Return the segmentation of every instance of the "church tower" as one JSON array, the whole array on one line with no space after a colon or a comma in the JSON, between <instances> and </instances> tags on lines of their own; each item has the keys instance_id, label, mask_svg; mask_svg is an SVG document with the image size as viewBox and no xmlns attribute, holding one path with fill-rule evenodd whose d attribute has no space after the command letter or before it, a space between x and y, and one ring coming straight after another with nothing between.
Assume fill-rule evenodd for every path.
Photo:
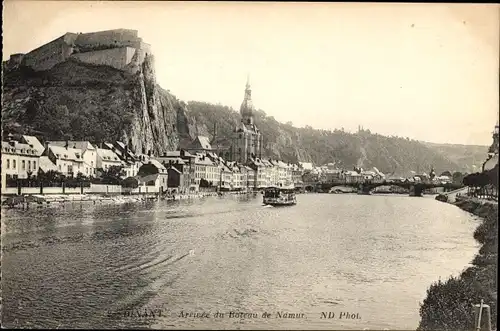
<instances>
[{"instance_id":1,"label":"church tower","mask_svg":"<svg viewBox=\"0 0 500 331\"><path fill-rule=\"evenodd\" d=\"M246 84L244 98L240 108L241 121L234 131L232 149L232 161L235 161L244 164L248 163L251 159L261 157L262 152L261 151L262 137L261 133L256 126L254 122L254 117L255 111L251 96L251 89L248 76Z\"/></svg>"},{"instance_id":2,"label":"church tower","mask_svg":"<svg viewBox=\"0 0 500 331\"><path fill-rule=\"evenodd\" d=\"M253 125L254 123L254 110L253 103L251 97L251 89L249 80L249 76L247 76L247 81L245 91L244 99L240 107L240 108L241 121L246 125Z\"/></svg>"}]
</instances>

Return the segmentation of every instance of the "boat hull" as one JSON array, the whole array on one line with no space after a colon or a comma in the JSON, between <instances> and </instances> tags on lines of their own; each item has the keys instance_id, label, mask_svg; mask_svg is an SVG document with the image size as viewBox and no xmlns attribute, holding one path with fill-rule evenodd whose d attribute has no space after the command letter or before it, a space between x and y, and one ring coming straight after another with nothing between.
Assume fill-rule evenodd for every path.
<instances>
[{"instance_id":1,"label":"boat hull","mask_svg":"<svg viewBox=\"0 0 500 331\"><path fill-rule=\"evenodd\" d=\"M295 200L283 201L279 201L272 199L264 199L263 202L265 205L278 206L291 206L296 204L296 202Z\"/></svg>"},{"instance_id":2,"label":"boat hull","mask_svg":"<svg viewBox=\"0 0 500 331\"><path fill-rule=\"evenodd\" d=\"M274 207L288 206L292 206L296 204L296 202L292 202L288 203L287 202L279 203L275 202L273 203L263 203L266 205L270 205Z\"/></svg>"}]
</instances>

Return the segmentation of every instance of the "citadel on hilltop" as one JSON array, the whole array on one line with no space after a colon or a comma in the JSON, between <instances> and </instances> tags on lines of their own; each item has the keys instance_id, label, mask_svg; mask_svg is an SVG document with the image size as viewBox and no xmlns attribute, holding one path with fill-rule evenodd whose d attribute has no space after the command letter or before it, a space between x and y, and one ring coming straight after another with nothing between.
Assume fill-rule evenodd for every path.
<instances>
[{"instance_id":1,"label":"citadel on hilltop","mask_svg":"<svg viewBox=\"0 0 500 331\"><path fill-rule=\"evenodd\" d=\"M149 44L143 42L142 38L138 37L138 31L127 29L116 29L104 31L88 33L73 33L69 32L60 37L25 54L15 54L11 55L9 60L5 62L6 68L15 68L21 65L31 68L36 71L41 71L50 69L56 65L70 59L74 59L85 63L110 66L120 70L126 70L135 71L137 68L137 64L141 64L147 55L151 55L151 48Z\"/></svg>"}]
</instances>

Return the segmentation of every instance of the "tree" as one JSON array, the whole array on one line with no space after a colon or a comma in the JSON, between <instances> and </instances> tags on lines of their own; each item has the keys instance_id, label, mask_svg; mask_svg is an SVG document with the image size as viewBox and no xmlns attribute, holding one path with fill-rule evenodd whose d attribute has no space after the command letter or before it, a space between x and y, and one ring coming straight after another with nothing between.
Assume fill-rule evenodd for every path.
<instances>
[{"instance_id":1,"label":"tree","mask_svg":"<svg viewBox=\"0 0 500 331\"><path fill-rule=\"evenodd\" d=\"M76 178L77 181L80 182L87 180L87 178L83 173L79 172L78 171Z\"/></svg>"},{"instance_id":2,"label":"tree","mask_svg":"<svg viewBox=\"0 0 500 331\"><path fill-rule=\"evenodd\" d=\"M460 172L454 172L452 176L452 179L454 183L462 183L463 179L464 179L464 175Z\"/></svg>"},{"instance_id":3,"label":"tree","mask_svg":"<svg viewBox=\"0 0 500 331\"><path fill-rule=\"evenodd\" d=\"M495 166L495 167L488 171L487 174L489 181L490 184L497 188L498 188L498 179L499 167L497 163Z\"/></svg>"},{"instance_id":4,"label":"tree","mask_svg":"<svg viewBox=\"0 0 500 331\"><path fill-rule=\"evenodd\" d=\"M452 175L450 171L445 171L441 173L440 176L446 176L452 178Z\"/></svg>"},{"instance_id":5,"label":"tree","mask_svg":"<svg viewBox=\"0 0 500 331\"><path fill-rule=\"evenodd\" d=\"M146 176L159 173L157 167L150 163L146 163L148 164L144 164L139 168L138 172L138 176Z\"/></svg>"},{"instance_id":6,"label":"tree","mask_svg":"<svg viewBox=\"0 0 500 331\"><path fill-rule=\"evenodd\" d=\"M112 166L107 169L103 171L102 170L101 176L102 182L105 184L113 185L117 185L121 183L121 179L125 174L125 173L122 166Z\"/></svg>"},{"instance_id":7,"label":"tree","mask_svg":"<svg viewBox=\"0 0 500 331\"><path fill-rule=\"evenodd\" d=\"M137 179L133 177L128 177L123 180L122 185L124 187L135 189L136 188L140 185L139 184Z\"/></svg>"},{"instance_id":8,"label":"tree","mask_svg":"<svg viewBox=\"0 0 500 331\"><path fill-rule=\"evenodd\" d=\"M210 183L206 180L202 178L200 181L200 182L199 186L202 187L210 187Z\"/></svg>"},{"instance_id":9,"label":"tree","mask_svg":"<svg viewBox=\"0 0 500 331\"><path fill-rule=\"evenodd\" d=\"M57 171L53 170L50 170L46 172L40 171L39 174L39 178L43 181L51 184L54 183L62 182L65 177L63 174Z\"/></svg>"}]
</instances>

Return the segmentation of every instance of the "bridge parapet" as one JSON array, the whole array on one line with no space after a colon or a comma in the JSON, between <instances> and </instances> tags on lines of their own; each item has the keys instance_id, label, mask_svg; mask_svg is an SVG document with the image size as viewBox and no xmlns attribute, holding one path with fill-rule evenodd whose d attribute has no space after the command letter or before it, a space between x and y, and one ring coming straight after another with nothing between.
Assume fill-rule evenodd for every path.
<instances>
[{"instance_id":1,"label":"bridge parapet","mask_svg":"<svg viewBox=\"0 0 500 331\"><path fill-rule=\"evenodd\" d=\"M421 182L411 182L407 181L403 182L397 182L389 181L383 180L385 181L374 181L352 182L343 181L327 182L317 182L316 188L320 190L326 191L330 190L333 186L344 186L353 187L364 191L367 190L372 190L380 186L394 186L401 187L406 189L410 189L412 187L417 188L418 191L422 191L433 188L439 187L443 187L445 191L450 191L462 188L463 185L451 183L434 183L429 181Z\"/></svg>"}]
</instances>

